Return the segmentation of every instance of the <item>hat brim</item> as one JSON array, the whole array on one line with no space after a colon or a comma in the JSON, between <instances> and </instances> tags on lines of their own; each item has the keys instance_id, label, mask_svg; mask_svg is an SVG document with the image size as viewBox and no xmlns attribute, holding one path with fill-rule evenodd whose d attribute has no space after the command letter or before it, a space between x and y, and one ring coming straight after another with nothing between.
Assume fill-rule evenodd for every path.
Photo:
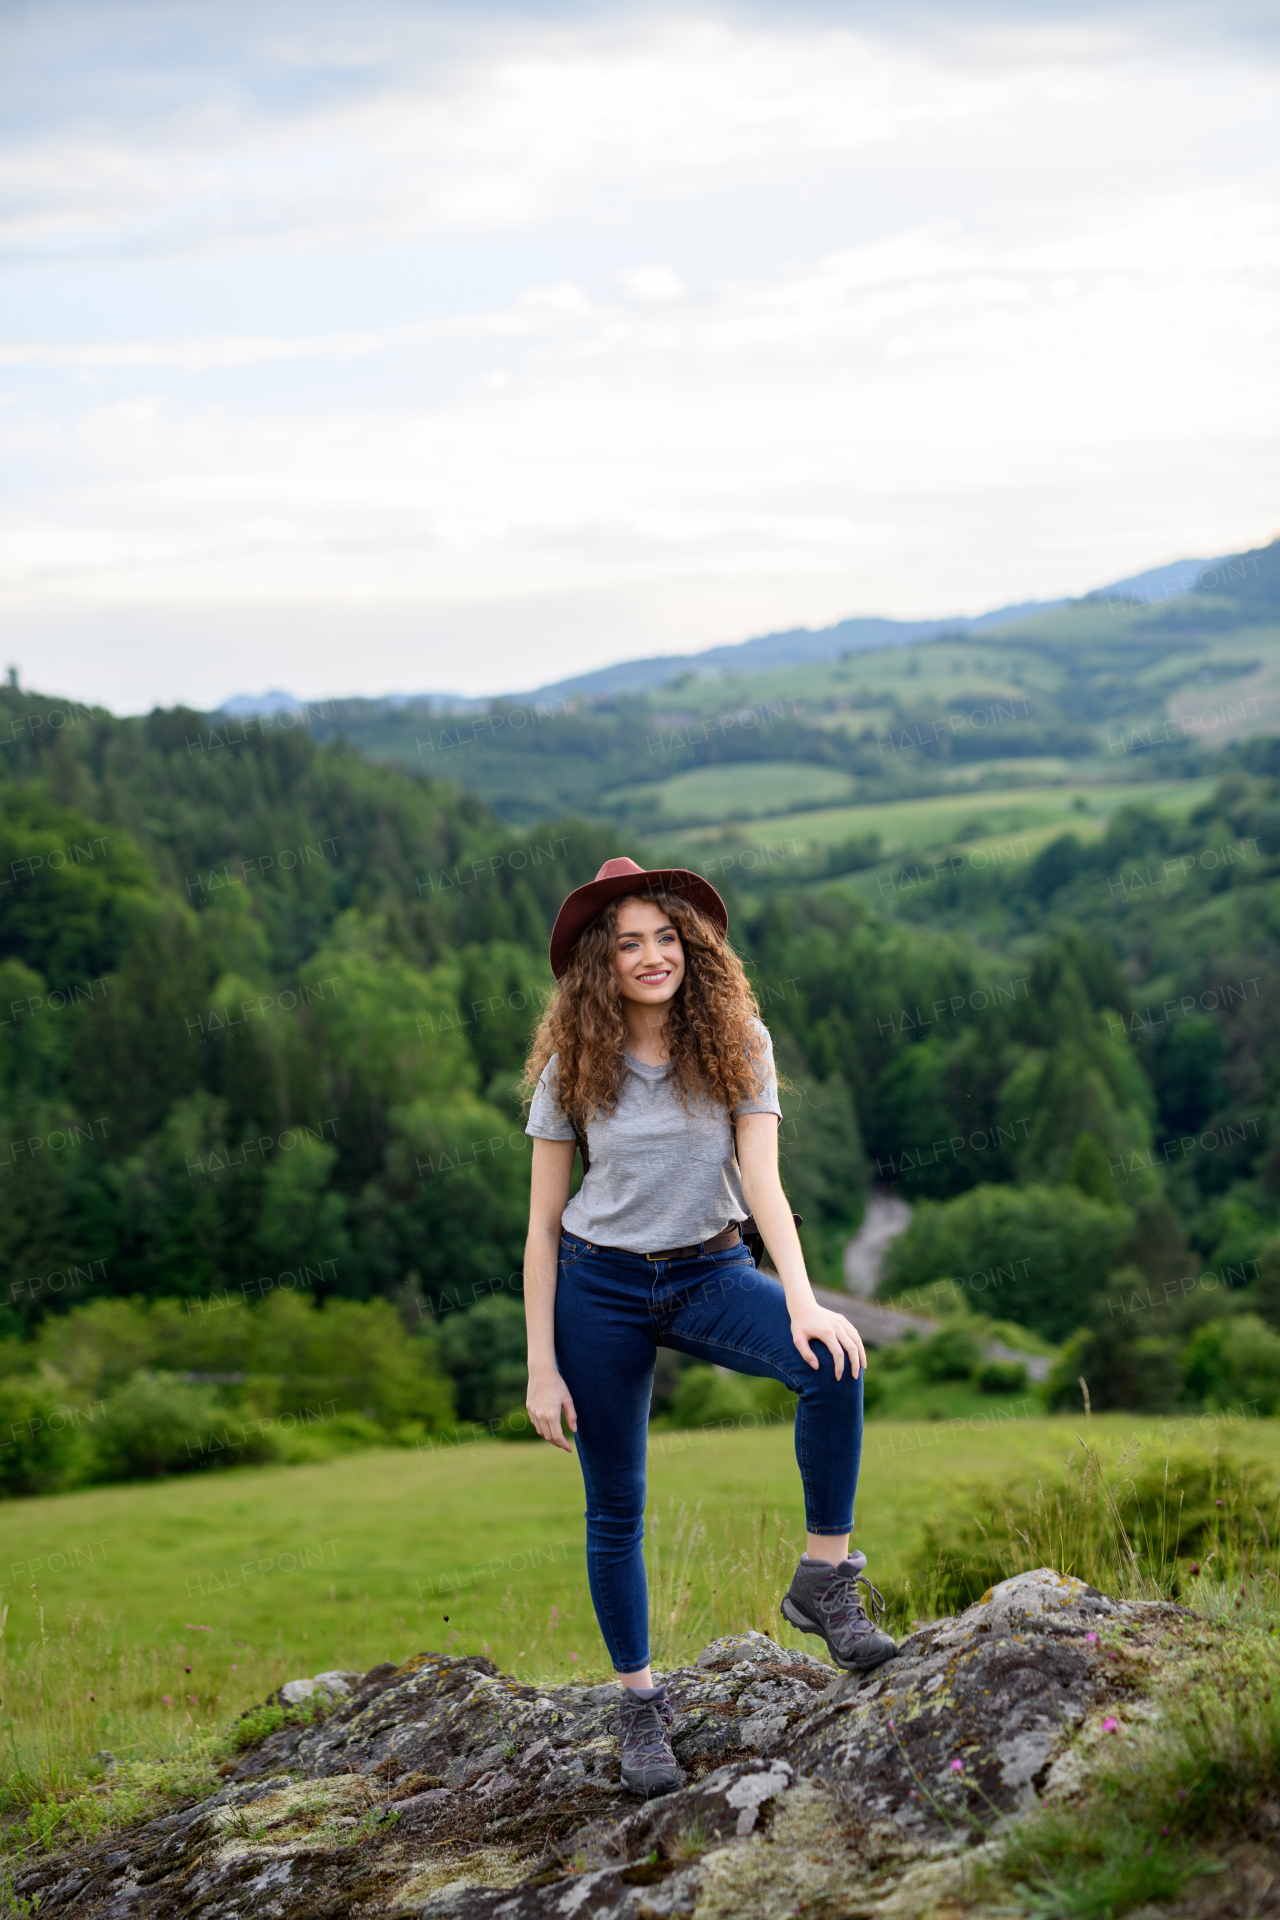
<instances>
[{"instance_id":1,"label":"hat brim","mask_svg":"<svg viewBox=\"0 0 1280 1920\"><path fill-rule=\"evenodd\" d=\"M550 965L556 980L566 972L576 939L607 902L657 889L673 893L699 907L724 935L728 930L728 912L718 892L700 875L685 869L661 869L619 874L585 884L568 895L557 915L550 941Z\"/></svg>"}]
</instances>

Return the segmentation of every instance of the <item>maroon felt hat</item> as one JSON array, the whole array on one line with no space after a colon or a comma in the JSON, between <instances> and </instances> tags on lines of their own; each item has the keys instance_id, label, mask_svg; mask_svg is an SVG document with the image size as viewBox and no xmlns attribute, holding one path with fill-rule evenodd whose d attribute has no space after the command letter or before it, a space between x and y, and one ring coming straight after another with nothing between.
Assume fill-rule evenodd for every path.
<instances>
[{"instance_id":1,"label":"maroon felt hat","mask_svg":"<svg viewBox=\"0 0 1280 1920\"><path fill-rule=\"evenodd\" d=\"M723 934L728 930L728 913L720 896L707 880L692 871L681 869L645 870L625 856L605 861L593 882L580 886L567 896L557 915L550 941L550 964L556 979L564 977L574 943L587 925L608 901L644 892L652 888L669 892L698 906Z\"/></svg>"}]
</instances>

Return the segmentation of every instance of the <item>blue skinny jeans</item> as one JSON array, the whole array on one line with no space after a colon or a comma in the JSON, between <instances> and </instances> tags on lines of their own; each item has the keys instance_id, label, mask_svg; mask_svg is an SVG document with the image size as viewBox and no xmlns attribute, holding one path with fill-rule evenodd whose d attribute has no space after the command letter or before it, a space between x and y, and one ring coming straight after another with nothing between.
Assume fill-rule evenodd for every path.
<instances>
[{"instance_id":1,"label":"blue skinny jeans","mask_svg":"<svg viewBox=\"0 0 1280 1920\"><path fill-rule=\"evenodd\" d=\"M861 1448L863 1383L847 1366L837 1381L830 1351L812 1342L820 1366L812 1370L794 1347L783 1286L757 1269L744 1245L676 1262L651 1262L639 1255L592 1245L565 1233L560 1242L555 1318L556 1358L578 1415L577 1450L586 1489L587 1555L591 1594L601 1632L617 1672L635 1672L649 1663L647 1586L643 1552L647 1433L656 1350L660 1345L740 1373L779 1380L799 1396L794 1436L809 1532L837 1535L850 1531Z\"/></svg>"}]
</instances>

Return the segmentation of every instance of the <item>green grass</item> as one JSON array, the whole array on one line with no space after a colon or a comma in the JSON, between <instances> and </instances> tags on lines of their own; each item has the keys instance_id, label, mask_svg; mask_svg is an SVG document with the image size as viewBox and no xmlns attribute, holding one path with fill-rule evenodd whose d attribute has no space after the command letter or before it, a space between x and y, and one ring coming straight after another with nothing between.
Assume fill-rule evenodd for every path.
<instances>
[{"instance_id":1,"label":"green grass","mask_svg":"<svg viewBox=\"0 0 1280 1920\"><path fill-rule=\"evenodd\" d=\"M703 677L651 695L655 705L705 717L741 707L794 700L807 710L827 701L857 694L861 703L840 716L856 733L883 720L883 709L863 703L881 697L886 710L894 700L911 701L923 698L981 700L1021 698L1040 680L1048 688L1056 676L1043 670L1036 657L982 640L923 641L852 653L848 658L809 662L752 672Z\"/></svg>"},{"instance_id":2,"label":"green grass","mask_svg":"<svg viewBox=\"0 0 1280 1920\"><path fill-rule=\"evenodd\" d=\"M672 712L707 717L740 707L795 700L808 717L858 735L867 727L883 732L894 702L961 702L960 710L1002 700L1029 698L1033 719L1056 711L1072 648L1094 653L1112 638L1124 645L1161 609L1118 618L1096 605L1066 609L970 638L942 639L855 653L848 658L797 664L761 671L700 678L652 696L656 707L669 702ZM1152 646L1146 659L1126 668L1150 694L1150 704L1137 718L1141 721L1182 714L1192 716L1251 698L1258 700L1245 717L1208 725L1203 737L1221 740L1274 729L1280 719L1280 628L1264 624L1219 632L1206 625L1193 652L1171 656L1166 647ZM1230 669L1244 657L1259 664L1245 675ZM819 712L836 701L844 710Z\"/></svg>"},{"instance_id":3,"label":"green grass","mask_svg":"<svg viewBox=\"0 0 1280 1920\"><path fill-rule=\"evenodd\" d=\"M1044 1805L1009 1830L997 1861L1000 1890L987 1886L988 1899L1000 1907L1012 1896L1022 1911L1073 1920L1110 1920L1153 1902L1172 1901L1199 1879L1198 1893L1211 1897L1232 1845L1267 1839L1280 1778L1280 1661L1273 1582L1262 1606L1251 1597L1197 1592L1193 1603L1210 1617L1198 1644L1165 1684L1155 1720L1116 1722L1110 1749L1094 1750L1095 1771L1080 1802ZM1217 1912L1256 1911L1231 1901L1208 1909Z\"/></svg>"},{"instance_id":4,"label":"green grass","mask_svg":"<svg viewBox=\"0 0 1280 1920\"><path fill-rule=\"evenodd\" d=\"M528 1679L603 1674L581 1567L580 1485L575 1462L546 1448L488 1443L410 1458L396 1451L291 1470L244 1468L216 1479L97 1490L6 1507L8 1547L32 1557L37 1542L74 1540L77 1526L122 1549L49 1574L39 1598L11 1598L0 1669L5 1756L0 1799L9 1854L95 1837L216 1789L220 1765L281 1723L325 1708L244 1710L289 1675L398 1657L426 1646L484 1650ZM1036 1808L976 1856L971 1893L982 1909L1112 1920L1220 1871L1225 1850L1262 1838L1280 1781L1280 1656L1274 1571L1227 1552L1220 1576L1194 1567L1181 1596L1196 1611L1168 1619L1173 1661L1157 1689L1083 1731L1089 1766L1080 1799ZM1166 1570L1133 1553L1121 1510L1135 1470L1154 1483L1171 1449L1221 1443L1274 1482L1280 1465L1280 1422L1179 1418L1011 1419L959 1415L930 1429L872 1420L867 1430L856 1536L878 1582L893 1594L896 1629L937 1609L920 1559L922 1524L943 1505L967 1515L963 1485L975 1476L1024 1489L1074 1478L1089 1498L1027 1502L994 1574L1053 1563L1120 1594L1154 1598L1167 1591ZM774 1608L800 1542L790 1428L763 1429L661 1434L651 1450L648 1552L656 1664L685 1659L712 1634L754 1624L795 1645ZM213 1632L183 1631L173 1586L192 1564L310 1537L340 1540L343 1570L300 1568L192 1609ZM417 1587L470 1558L475 1577L447 1600ZM1129 1657L1122 1623L1103 1634L1123 1664ZM108 1774L91 1756L110 1744L118 1764ZM0 1902L11 1893L11 1874L0 1866ZM1125 1672L1142 1694L1141 1662Z\"/></svg>"},{"instance_id":5,"label":"green grass","mask_svg":"<svg viewBox=\"0 0 1280 1920\"><path fill-rule=\"evenodd\" d=\"M607 1673L586 1590L581 1481L575 1461L542 1446L486 1443L456 1448L362 1453L322 1465L252 1469L7 1503L3 1510L6 1623L0 1647L0 1746L9 1781L65 1780L100 1748L139 1762L199 1749L234 1714L260 1701L285 1679L337 1667L362 1669L424 1649L489 1652L503 1668L532 1678ZM649 1532L656 1658L672 1664L717 1632L752 1624L791 1640L775 1606L802 1524L790 1426L775 1424L761 1430L656 1434L651 1451ZM1070 1418L1028 1418L1000 1396L975 1396L981 1404L940 1421L868 1421L856 1533L879 1585L901 1592L925 1521L953 1483L974 1476L1027 1478L1060 1471L1082 1423ZM1135 1438L1153 1450L1220 1440L1274 1471L1280 1461L1280 1422L1200 1424L1110 1415L1092 1420L1093 1439L1114 1452Z\"/></svg>"},{"instance_id":6,"label":"green grass","mask_svg":"<svg viewBox=\"0 0 1280 1920\"><path fill-rule=\"evenodd\" d=\"M969 853L1007 843L1016 835L1034 835L1029 853L1065 828L1087 835L1101 831L1109 817L1124 805L1142 805L1185 814L1213 791L1212 780L1155 781L1146 783L1090 783L1076 778L1061 785L950 793L942 796L773 815L751 821L747 843L777 845L794 839L807 848L827 848L858 836L877 833L886 854L901 858L935 853L952 846L964 846ZM724 836L710 829L650 840L649 854L663 860L707 854L719 848ZM870 872L858 881L874 890L875 880ZM876 872L893 872L892 860Z\"/></svg>"},{"instance_id":7,"label":"green grass","mask_svg":"<svg viewBox=\"0 0 1280 1920\"><path fill-rule=\"evenodd\" d=\"M622 807L643 813L646 818L663 822L713 822L774 814L805 805L828 803L848 797L854 787L851 777L840 770L802 762L785 760L711 766L678 773L665 780L615 788L601 795L599 805L610 812Z\"/></svg>"}]
</instances>

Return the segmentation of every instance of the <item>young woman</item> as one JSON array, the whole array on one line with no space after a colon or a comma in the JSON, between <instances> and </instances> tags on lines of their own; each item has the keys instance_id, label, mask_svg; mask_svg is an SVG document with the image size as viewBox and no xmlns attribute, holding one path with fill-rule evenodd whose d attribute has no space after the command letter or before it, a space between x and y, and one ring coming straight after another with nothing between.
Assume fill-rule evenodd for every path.
<instances>
[{"instance_id":1,"label":"young woman","mask_svg":"<svg viewBox=\"0 0 1280 1920\"><path fill-rule=\"evenodd\" d=\"M539 1025L526 1071L533 1152L530 1221L524 1268L529 1368L528 1410L541 1437L569 1452L573 1434L586 1486L588 1579L601 1632L622 1683L622 1779L631 1792L667 1793L681 1781L670 1740L671 1711L649 1668L647 1585L642 1551L647 1429L656 1348L662 1346L747 1374L778 1379L799 1396L794 1439L806 1506L807 1548L780 1609L792 1626L821 1636L842 1668L870 1669L897 1650L867 1616L859 1591L866 1558L848 1551L861 1442L863 1343L850 1321L816 1302L778 1170L778 1098L770 1041L740 963L726 941L728 916L718 893L700 876L683 870L648 871L616 858L564 901L553 930L550 961L560 989ZM780 1279L761 1274L741 1238L740 1223L753 1214ZM570 1201L571 1173L580 1137L590 1162L579 1193Z\"/></svg>"}]
</instances>

